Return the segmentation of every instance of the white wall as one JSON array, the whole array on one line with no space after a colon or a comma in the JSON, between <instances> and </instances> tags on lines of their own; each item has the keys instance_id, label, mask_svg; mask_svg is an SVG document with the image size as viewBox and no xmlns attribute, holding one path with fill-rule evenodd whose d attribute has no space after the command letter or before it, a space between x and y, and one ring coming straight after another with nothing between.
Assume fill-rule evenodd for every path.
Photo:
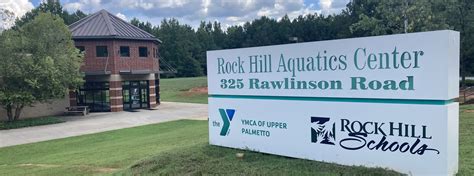
<instances>
[{"instance_id":1,"label":"white wall","mask_svg":"<svg viewBox=\"0 0 474 176\"><path fill-rule=\"evenodd\" d=\"M47 116L56 115L62 115L65 109L65 107L69 106L69 100L68 96L67 96L62 99L59 99L53 100L49 103L37 103L32 106L34 107L25 107L22 112L20 119L31 118ZM4 108L0 108L0 121L7 120L6 110Z\"/></svg>"}]
</instances>

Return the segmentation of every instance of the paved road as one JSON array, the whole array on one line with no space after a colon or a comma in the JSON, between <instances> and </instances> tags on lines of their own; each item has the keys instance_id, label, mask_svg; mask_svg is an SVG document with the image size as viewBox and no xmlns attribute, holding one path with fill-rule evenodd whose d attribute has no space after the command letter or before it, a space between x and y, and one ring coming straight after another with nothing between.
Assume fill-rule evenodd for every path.
<instances>
[{"instance_id":1,"label":"paved road","mask_svg":"<svg viewBox=\"0 0 474 176\"><path fill-rule=\"evenodd\" d=\"M64 117L67 122L56 124L24 128L19 129L5 130L0 130L0 147L3 147L55 139L94 133L150 124L183 119L207 120L208 114L207 104L178 103L172 102L163 102L158 108L158 110L140 110L136 112L95 113L92 113L87 116L70 116Z\"/></svg>"}]
</instances>

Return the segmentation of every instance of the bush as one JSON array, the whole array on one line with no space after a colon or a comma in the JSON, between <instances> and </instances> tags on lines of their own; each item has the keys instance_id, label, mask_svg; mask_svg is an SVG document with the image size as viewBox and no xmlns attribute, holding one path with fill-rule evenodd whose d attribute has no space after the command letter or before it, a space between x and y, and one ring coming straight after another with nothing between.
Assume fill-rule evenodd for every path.
<instances>
[{"instance_id":1,"label":"bush","mask_svg":"<svg viewBox=\"0 0 474 176\"><path fill-rule=\"evenodd\" d=\"M474 86L474 80L465 80L466 86L470 87ZM462 82L460 80L460 86L462 86Z\"/></svg>"},{"instance_id":2,"label":"bush","mask_svg":"<svg viewBox=\"0 0 474 176\"><path fill-rule=\"evenodd\" d=\"M41 117L39 118L24 119L11 122L0 122L0 130L13 129L27 127L33 126L37 126L50 124L61 123L66 121L57 117Z\"/></svg>"}]
</instances>

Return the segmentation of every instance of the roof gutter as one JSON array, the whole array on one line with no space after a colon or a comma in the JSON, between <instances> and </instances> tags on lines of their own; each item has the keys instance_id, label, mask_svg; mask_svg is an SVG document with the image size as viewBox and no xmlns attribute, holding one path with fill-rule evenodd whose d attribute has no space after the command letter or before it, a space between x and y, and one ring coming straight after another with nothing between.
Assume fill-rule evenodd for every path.
<instances>
[{"instance_id":1,"label":"roof gutter","mask_svg":"<svg viewBox=\"0 0 474 176\"><path fill-rule=\"evenodd\" d=\"M156 38L140 38L132 37L114 36L73 36L72 39L117 39L134 40L151 41L157 42L157 43L161 44L162 42L162 41Z\"/></svg>"}]
</instances>

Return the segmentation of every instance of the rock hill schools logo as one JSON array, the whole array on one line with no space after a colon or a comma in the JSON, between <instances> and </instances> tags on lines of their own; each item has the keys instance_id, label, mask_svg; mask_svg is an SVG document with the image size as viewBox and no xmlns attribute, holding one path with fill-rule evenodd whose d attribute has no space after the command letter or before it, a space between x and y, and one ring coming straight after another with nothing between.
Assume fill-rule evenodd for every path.
<instances>
[{"instance_id":1,"label":"rock hill schools logo","mask_svg":"<svg viewBox=\"0 0 474 176\"><path fill-rule=\"evenodd\" d=\"M230 124L233 118L235 113L235 109L219 109L219 112L221 117L223 121L222 130L221 128L220 136L227 136L229 132Z\"/></svg>"},{"instance_id":2,"label":"rock hill schools logo","mask_svg":"<svg viewBox=\"0 0 474 176\"><path fill-rule=\"evenodd\" d=\"M359 150L365 148L372 151L394 152L407 153L415 155L423 155L427 152L435 154L440 154L439 149L431 148L428 145L433 138L427 134L427 126L423 125L418 125L393 122L376 122L370 121L366 122L358 121L352 121L348 119L340 119L340 121L331 121L331 118L327 117L311 117L311 143L323 144L333 146L339 146L347 150ZM336 132L338 132L338 139L336 139Z\"/></svg>"},{"instance_id":3,"label":"rock hill schools logo","mask_svg":"<svg viewBox=\"0 0 474 176\"><path fill-rule=\"evenodd\" d=\"M326 123L331 119L327 117L311 117L311 125L312 123L311 132L311 142L313 143L317 143L319 137L319 143L323 144L334 145L335 137L335 123Z\"/></svg>"}]
</instances>

